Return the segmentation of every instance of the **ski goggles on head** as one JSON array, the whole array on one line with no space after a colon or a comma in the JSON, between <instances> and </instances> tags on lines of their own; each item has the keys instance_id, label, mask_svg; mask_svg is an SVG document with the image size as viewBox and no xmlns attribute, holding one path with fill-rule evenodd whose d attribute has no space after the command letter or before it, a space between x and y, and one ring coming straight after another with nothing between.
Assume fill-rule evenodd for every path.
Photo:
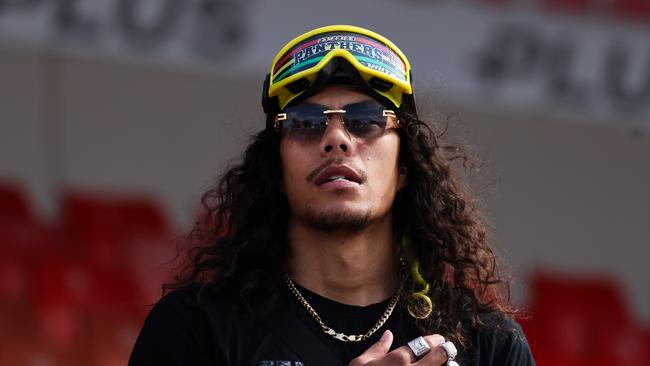
<instances>
[{"instance_id":1,"label":"ski goggles on head","mask_svg":"<svg viewBox=\"0 0 650 366\"><path fill-rule=\"evenodd\" d=\"M299 36L283 47L273 60L270 71L266 77L262 104L266 113L273 114L312 95L329 83L337 83L344 79L362 91L389 107L397 110L407 107L414 111L413 93L410 64L402 52L390 41L377 33L358 27L343 25L334 25L316 29Z\"/></svg>"},{"instance_id":2,"label":"ski goggles on head","mask_svg":"<svg viewBox=\"0 0 650 366\"><path fill-rule=\"evenodd\" d=\"M340 115L342 124L348 133L362 139L368 139L380 136L389 127L389 120L393 118L395 128L399 128L399 122L394 111L390 110L375 100L369 100L346 105L339 109L332 110L323 105L310 103L303 103L286 107L283 113L278 113L275 118L275 128L289 138L302 141L311 141L320 139L333 116Z\"/></svg>"}]
</instances>

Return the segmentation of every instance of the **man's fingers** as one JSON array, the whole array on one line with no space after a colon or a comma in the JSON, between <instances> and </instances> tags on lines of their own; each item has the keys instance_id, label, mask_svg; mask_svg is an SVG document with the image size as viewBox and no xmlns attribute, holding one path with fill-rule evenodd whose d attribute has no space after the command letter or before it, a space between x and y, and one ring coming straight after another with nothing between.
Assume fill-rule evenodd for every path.
<instances>
[{"instance_id":1,"label":"man's fingers","mask_svg":"<svg viewBox=\"0 0 650 366\"><path fill-rule=\"evenodd\" d=\"M379 341L374 344L363 353L362 356L367 354L373 357L373 359L384 355L389 351L393 341L393 335L390 330L386 330L382 335Z\"/></svg>"},{"instance_id":2,"label":"man's fingers","mask_svg":"<svg viewBox=\"0 0 650 366\"><path fill-rule=\"evenodd\" d=\"M431 349L428 353L416 362L413 364L421 366L443 365L448 361L448 356L446 352L440 345L445 342L445 338L439 335L433 335L424 337Z\"/></svg>"},{"instance_id":3,"label":"man's fingers","mask_svg":"<svg viewBox=\"0 0 650 366\"><path fill-rule=\"evenodd\" d=\"M416 357L410 347L406 345L395 349L386 355L381 360L381 365L406 365L415 363L415 364L424 366L443 365L447 360L445 352L443 359L437 356L431 357L424 362L420 362L430 354L437 352L436 348L445 341L444 337L437 335L431 335L423 337L431 349L429 353L419 360L416 359Z\"/></svg>"},{"instance_id":4,"label":"man's fingers","mask_svg":"<svg viewBox=\"0 0 650 366\"><path fill-rule=\"evenodd\" d=\"M408 345L402 346L390 352L388 352L393 341L393 334L389 331L385 331L380 340L372 346L361 355L352 361L348 366L362 366L369 363L372 365L388 365L392 366L401 365L438 366L446 364L448 358L445 350L440 345L445 342L445 338L436 334L423 337L431 349L428 353L418 360Z\"/></svg>"},{"instance_id":5,"label":"man's fingers","mask_svg":"<svg viewBox=\"0 0 650 366\"><path fill-rule=\"evenodd\" d=\"M378 341L370 347L362 354L358 357L352 360L349 366L361 366L375 359L382 357L387 354L390 349L391 345L393 341L393 335L390 330L386 330L382 335L379 341Z\"/></svg>"}]
</instances>

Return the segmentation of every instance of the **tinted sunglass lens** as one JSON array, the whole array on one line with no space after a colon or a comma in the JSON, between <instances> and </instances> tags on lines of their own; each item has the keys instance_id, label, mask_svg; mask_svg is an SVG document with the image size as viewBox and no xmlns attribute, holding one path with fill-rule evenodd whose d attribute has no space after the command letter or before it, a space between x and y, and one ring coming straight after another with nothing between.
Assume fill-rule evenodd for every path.
<instances>
[{"instance_id":1,"label":"tinted sunglass lens","mask_svg":"<svg viewBox=\"0 0 650 366\"><path fill-rule=\"evenodd\" d=\"M370 102L359 103L351 104L345 107L346 111L344 115L345 126L350 133L359 137L372 137L380 134L385 130L387 119L383 114L384 107L378 103Z\"/></svg>"},{"instance_id":2,"label":"tinted sunglass lens","mask_svg":"<svg viewBox=\"0 0 650 366\"><path fill-rule=\"evenodd\" d=\"M283 132L290 137L300 139L314 139L320 137L326 127L326 117L323 113L323 108L317 105L311 104L304 104L286 108L287 119L282 124Z\"/></svg>"}]
</instances>

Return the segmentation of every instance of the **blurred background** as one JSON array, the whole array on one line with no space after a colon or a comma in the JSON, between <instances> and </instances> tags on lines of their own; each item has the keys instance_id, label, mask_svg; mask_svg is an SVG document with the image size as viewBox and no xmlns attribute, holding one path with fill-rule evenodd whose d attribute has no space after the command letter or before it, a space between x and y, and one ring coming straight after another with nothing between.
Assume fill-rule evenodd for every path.
<instances>
[{"instance_id":1,"label":"blurred background","mask_svg":"<svg viewBox=\"0 0 650 366\"><path fill-rule=\"evenodd\" d=\"M146 315L177 262L176 251L198 214L200 194L215 182L223 168L237 159L251 134L263 128L260 87L274 54L289 40L307 30L328 24L352 24L373 29L395 42L412 61L417 99L423 114L442 126L449 119L448 141L466 144L479 162L480 169L467 179L486 216L492 242L507 271L514 276L512 299L532 316L521 320L539 365L650 365L650 43L650 0L330 0L321 2L237 0L0 0L0 365L124 365Z\"/></svg>"}]
</instances>

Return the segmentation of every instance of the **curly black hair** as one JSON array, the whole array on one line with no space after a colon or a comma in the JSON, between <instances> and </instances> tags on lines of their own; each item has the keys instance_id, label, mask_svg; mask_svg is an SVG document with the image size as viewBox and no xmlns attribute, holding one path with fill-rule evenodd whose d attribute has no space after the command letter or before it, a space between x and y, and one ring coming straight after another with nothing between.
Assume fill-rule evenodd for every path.
<instances>
[{"instance_id":1,"label":"curly black hair","mask_svg":"<svg viewBox=\"0 0 650 366\"><path fill-rule=\"evenodd\" d=\"M467 346L468 339L463 332L463 324L469 320L474 327L482 324L479 315L485 313L514 314L509 304L509 284L499 274L496 258L486 239L486 231L478 209L452 167L457 159L467 168L471 161L464 149L458 146L441 144L442 133L437 135L430 124L407 112L399 112L400 164L408 170L408 184L397 193L393 207L395 239L407 268L404 272L403 305L417 319L416 323L423 332L444 334L451 340ZM251 314L262 314L275 300L286 274L289 249L287 238L287 225L290 213L286 197L281 188L282 167L279 150L281 135L268 127L252 137L241 162L229 168L214 187L205 192L201 200L205 213L187 237L187 261L173 282L162 285L163 292L199 283L215 285L223 294L231 294Z\"/></svg>"}]
</instances>

